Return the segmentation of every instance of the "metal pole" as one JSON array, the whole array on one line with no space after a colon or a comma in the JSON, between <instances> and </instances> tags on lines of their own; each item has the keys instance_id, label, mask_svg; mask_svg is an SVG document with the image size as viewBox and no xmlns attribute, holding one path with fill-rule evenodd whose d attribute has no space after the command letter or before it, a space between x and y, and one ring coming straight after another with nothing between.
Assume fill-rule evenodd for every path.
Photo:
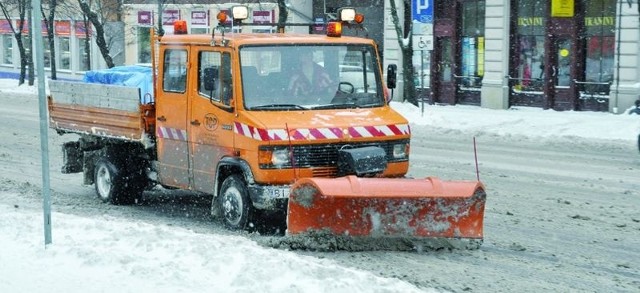
<instances>
[{"instance_id":1,"label":"metal pole","mask_svg":"<svg viewBox=\"0 0 640 293\"><path fill-rule=\"evenodd\" d=\"M424 96L424 50L420 50L421 54L421 67L420 72L421 92ZM425 101L424 97L422 98L421 99L421 117L424 117L424 113Z\"/></svg>"},{"instance_id":2,"label":"metal pole","mask_svg":"<svg viewBox=\"0 0 640 293\"><path fill-rule=\"evenodd\" d=\"M157 30L158 36L162 37L164 35L163 22L163 0L159 0L157 1L158 15L158 32Z\"/></svg>"},{"instance_id":3,"label":"metal pole","mask_svg":"<svg viewBox=\"0 0 640 293\"><path fill-rule=\"evenodd\" d=\"M35 42L33 50L35 53L35 65L37 72L37 82L39 101L41 150L42 164L42 187L43 201L44 223L44 228L45 246L52 243L51 226L51 206L50 191L48 137L47 107L45 88L44 62L42 33L41 5L40 0L32 0L32 15L33 23L31 24L33 29L33 38Z\"/></svg>"},{"instance_id":4,"label":"metal pole","mask_svg":"<svg viewBox=\"0 0 640 293\"><path fill-rule=\"evenodd\" d=\"M619 0L618 4L617 27L617 36L616 43L617 41L616 52L617 57L616 76L616 88L615 101L613 109L614 114L618 114L619 93L620 83L620 68L621 66L620 61L621 57L620 53L621 39L622 27L621 29L622 19L622 0Z\"/></svg>"}]
</instances>

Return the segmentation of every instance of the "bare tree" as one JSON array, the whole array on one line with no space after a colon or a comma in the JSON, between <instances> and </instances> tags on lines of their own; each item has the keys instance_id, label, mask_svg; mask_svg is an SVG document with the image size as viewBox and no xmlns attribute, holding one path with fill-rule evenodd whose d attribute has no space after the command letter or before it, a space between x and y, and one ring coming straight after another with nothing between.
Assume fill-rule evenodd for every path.
<instances>
[{"instance_id":1,"label":"bare tree","mask_svg":"<svg viewBox=\"0 0 640 293\"><path fill-rule=\"evenodd\" d=\"M78 0L78 3L84 15L88 20L94 27L96 31L96 42L102 56L105 61L108 68L114 67L115 65L109 51L108 43L105 37L105 32L104 25L100 16L94 11L92 9L89 2L88 4L86 0Z\"/></svg>"},{"instance_id":2,"label":"bare tree","mask_svg":"<svg viewBox=\"0 0 640 293\"><path fill-rule=\"evenodd\" d=\"M403 85L404 99L417 106L418 105L417 96L414 78L414 70L412 62L413 54L412 29L411 0L402 0L403 8L403 23L401 26L395 1L396 0L390 0L391 12L392 19L398 38L397 38L402 57Z\"/></svg>"},{"instance_id":3,"label":"bare tree","mask_svg":"<svg viewBox=\"0 0 640 293\"><path fill-rule=\"evenodd\" d=\"M279 0L277 1L278 7L278 11L279 15L277 24L277 31L280 32L284 32L285 28L285 24L288 16L288 13L286 5L285 0Z\"/></svg>"},{"instance_id":4,"label":"bare tree","mask_svg":"<svg viewBox=\"0 0 640 293\"><path fill-rule=\"evenodd\" d=\"M58 0L48 0L48 14L44 14L47 9L43 6L43 1L40 5L40 10L42 14L42 18L47 28L47 36L50 52L50 57L49 55L50 63L51 75L51 79L56 80L57 78L56 54L54 38L55 37L54 30L54 20L56 13L56 9L58 5Z\"/></svg>"},{"instance_id":5,"label":"bare tree","mask_svg":"<svg viewBox=\"0 0 640 293\"><path fill-rule=\"evenodd\" d=\"M22 36L22 32L25 24L25 17L27 13L30 0L9 0L5 1L0 1L0 8L12 31L17 43L20 56L20 67L19 86L25 83L26 71L30 57L29 53L27 52L28 44L25 46ZM17 10L18 16L17 28L12 22L11 13L15 10Z\"/></svg>"}]
</instances>

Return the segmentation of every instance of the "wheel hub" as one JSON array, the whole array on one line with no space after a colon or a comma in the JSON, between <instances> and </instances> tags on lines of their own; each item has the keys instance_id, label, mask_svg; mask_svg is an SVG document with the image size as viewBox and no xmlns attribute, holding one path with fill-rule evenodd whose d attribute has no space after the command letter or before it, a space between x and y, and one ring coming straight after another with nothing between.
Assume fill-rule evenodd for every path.
<instances>
[{"instance_id":1,"label":"wheel hub","mask_svg":"<svg viewBox=\"0 0 640 293\"><path fill-rule=\"evenodd\" d=\"M242 205L242 197L240 191L234 188L230 189L224 194L222 207L223 207L224 218L230 223L228 224L236 225L239 223L242 217L243 206Z\"/></svg>"}]
</instances>

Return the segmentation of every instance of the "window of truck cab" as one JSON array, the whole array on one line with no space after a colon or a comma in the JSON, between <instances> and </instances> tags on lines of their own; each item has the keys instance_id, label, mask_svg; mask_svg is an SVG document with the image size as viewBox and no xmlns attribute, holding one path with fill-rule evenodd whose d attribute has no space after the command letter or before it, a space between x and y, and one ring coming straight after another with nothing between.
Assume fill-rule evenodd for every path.
<instances>
[{"instance_id":1,"label":"window of truck cab","mask_svg":"<svg viewBox=\"0 0 640 293\"><path fill-rule=\"evenodd\" d=\"M187 75L187 51L184 49L168 49L164 51L163 90L166 92L171 92L184 93L186 89Z\"/></svg>"},{"instance_id":2,"label":"window of truck cab","mask_svg":"<svg viewBox=\"0 0 640 293\"><path fill-rule=\"evenodd\" d=\"M226 105L230 105L233 94L232 78L231 59L230 54L225 52L205 51L201 51L198 55L198 91L199 95L217 102L220 102Z\"/></svg>"},{"instance_id":3,"label":"window of truck cab","mask_svg":"<svg viewBox=\"0 0 640 293\"><path fill-rule=\"evenodd\" d=\"M288 45L265 46L247 45L240 47L240 56L243 105L248 110L261 111L317 109L338 109L379 107L384 105L384 98L380 80L379 65L373 46L364 44L330 44ZM314 67L305 72L304 68Z\"/></svg>"}]
</instances>

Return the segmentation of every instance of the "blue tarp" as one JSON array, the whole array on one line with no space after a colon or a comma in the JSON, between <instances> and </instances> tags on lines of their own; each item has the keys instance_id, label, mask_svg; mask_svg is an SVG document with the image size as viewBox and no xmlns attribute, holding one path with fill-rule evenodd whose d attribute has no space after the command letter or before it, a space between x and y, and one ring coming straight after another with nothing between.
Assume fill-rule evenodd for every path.
<instances>
[{"instance_id":1,"label":"blue tarp","mask_svg":"<svg viewBox=\"0 0 640 293\"><path fill-rule=\"evenodd\" d=\"M83 79L84 82L106 84L136 87L140 88L141 98L141 103L152 103L154 100L152 71L151 67L138 65L129 65L127 66L117 66L109 69L93 70L86 72Z\"/></svg>"}]
</instances>

